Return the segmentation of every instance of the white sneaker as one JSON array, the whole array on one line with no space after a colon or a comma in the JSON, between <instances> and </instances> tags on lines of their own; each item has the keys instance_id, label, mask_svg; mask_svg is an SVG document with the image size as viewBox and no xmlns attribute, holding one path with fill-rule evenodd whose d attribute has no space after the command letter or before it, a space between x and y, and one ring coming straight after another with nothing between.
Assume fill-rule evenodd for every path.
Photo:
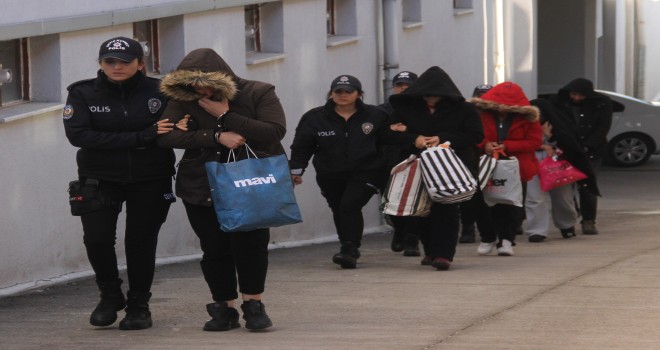
<instances>
[{"instance_id":1,"label":"white sneaker","mask_svg":"<svg viewBox=\"0 0 660 350\"><path fill-rule=\"evenodd\" d=\"M504 239L501 243L501 247L498 248L498 255L501 256L513 256L514 254L511 241Z\"/></svg>"},{"instance_id":2,"label":"white sneaker","mask_svg":"<svg viewBox=\"0 0 660 350\"><path fill-rule=\"evenodd\" d=\"M477 250L478 254L483 255L489 254L496 246L496 241L488 243L484 242L481 242Z\"/></svg>"}]
</instances>

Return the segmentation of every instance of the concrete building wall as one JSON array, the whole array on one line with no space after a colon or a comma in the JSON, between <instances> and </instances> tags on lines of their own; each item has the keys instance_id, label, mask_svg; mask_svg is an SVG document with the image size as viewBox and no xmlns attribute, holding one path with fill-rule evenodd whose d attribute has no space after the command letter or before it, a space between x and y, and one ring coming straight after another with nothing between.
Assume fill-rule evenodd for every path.
<instances>
[{"instance_id":1,"label":"concrete building wall","mask_svg":"<svg viewBox=\"0 0 660 350\"><path fill-rule=\"evenodd\" d=\"M0 162L3 166L0 192L7 196L0 206L0 296L42 283L91 274L82 242L82 229L78 218L70 216L66 190L67 182L76 178L75 149L65 139L61 119L61 108L67 94L66 87L74 81L93 77L98 68L96 57L99 44L111 36L132 36L132 23L123 23L90 25L99 11L120 11L127 17L131 8L151 6L147 12L136 9L134 13L166 13L159 21L161 72L166 73L174 69L185 54L194 48L209 47L220 53L241 77L273 83L286 111L288 132L283 143L288 152L298 120L307 109L323 104L332 79L341 74L355 75L362 81L366 103L381 103L382 88L381 1L345 0L355 6L356 26L346 42L329 46L326 34L326 0L285 0L276 5L281 7L282 53L261 63L249 64L245 54L244 1L140 1L120 0L109 3L81 1L44 1L30 2L7 0L0 14L1 40L26 37L35 30L35 21L48 21L65 16L77 16L70 25L90 28L31 36L31 82L33 102L0 109ZM482 62L492 60L492 43L484 43L484 18L492 15L482 6L490 1L474 1L473 9L456 14L450 1L422 0L422 25L406 29L401 26L399 45L400 68L421 72L434 64L448 71L465 96L469 96L474 86L483 82L485 76L493 76L492 68ZM272 229L272 247L337 239L330 212L315 183L314 172L310 167L296 193L305 221L300 224ZM198 257L198 243L188 223L180 200L173 205L161 231L157 255L161 262ZM526 89L532 86L529 35L513 36L508 53L512 61L507 80L520 80ZM533 14L522 14L532 8L522 0L511 0L504 3L515 5L516 30L531 31ZM379 200L375 196L364 210L366 231L382 230L383 221L377 209ZM120 262L124 262L123 245L124 216L118 223L117 250Z\"/></svg>"},{"instance_id":2,"label":"concrete building wall","mask_svg":"<svg viewBox=\"0 0 660 350\"><path fill-rule=\"evenodd\" d=\"M660 31L660 2L651 0L641 0L638 14L642 16L639 20L639 27L641 34L643 49L643 65L640 71L640 77L642 80L643 94L639 98L650 101L660 101L660 65L656 63L660 62L660 43L658 40L658 35Z\"/></svg>"}]
</instances>

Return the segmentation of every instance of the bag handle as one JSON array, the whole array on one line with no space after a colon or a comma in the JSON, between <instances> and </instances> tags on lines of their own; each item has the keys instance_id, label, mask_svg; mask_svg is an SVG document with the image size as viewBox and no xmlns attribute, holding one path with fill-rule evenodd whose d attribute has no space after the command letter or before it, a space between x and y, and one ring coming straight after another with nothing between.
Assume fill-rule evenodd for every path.
<instances>
[{"instance_id":1,"label":"bag handle","mask_svg":"<svg viewBox=\"0 0 660 350\"><path fill-rule=\"evenodd\" d=\"M252 154L252 158L258 159L258 158L254 152L249 146L246 142L244 145L246 149L247 158L250 159ZM234 150L235 149L230 149L227 159L227 163L234 162L236 162L236 156Z\"/></svg>"},{"instance_id":2,"label":"bag handle","mask_svg":"<svg viewBox=\"0 0 660 350\"><path fill-rule=\"evenodd\" d=\"M508 157L508 156L505 151L501 149L496 149L498 150L494 150L491 156L495 159L498 160L500 156Z\"/></svg>"}]
</instances>

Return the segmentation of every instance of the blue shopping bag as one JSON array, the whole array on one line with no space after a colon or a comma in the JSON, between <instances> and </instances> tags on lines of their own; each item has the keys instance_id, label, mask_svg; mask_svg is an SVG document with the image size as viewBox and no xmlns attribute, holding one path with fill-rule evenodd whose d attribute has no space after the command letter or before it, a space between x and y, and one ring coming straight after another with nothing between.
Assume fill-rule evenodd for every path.
<instances>
[{"instance_id":1,"label":"blue shopping bag","mask_svg":"<svg viewBox=\"0 0 660 350\"><path fill-rule=\"evenodd\" d=\"M227 232L247 231L262 228L275 227L303 222L295 197L287 157L283 154L265 158L250 158L227 163L209 162L205 164L211 190L212 199L221 230Z\"/></svg>"}]
</instances>

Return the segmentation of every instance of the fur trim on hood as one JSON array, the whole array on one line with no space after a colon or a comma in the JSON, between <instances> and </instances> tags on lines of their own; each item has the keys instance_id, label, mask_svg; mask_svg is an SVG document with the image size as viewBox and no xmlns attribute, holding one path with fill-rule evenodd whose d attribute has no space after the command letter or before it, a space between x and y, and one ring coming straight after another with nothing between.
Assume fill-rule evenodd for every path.
<instances>
[{"instance_id":1,"label":"fur trim on hood","mask_svg":"<svg viewBox=\"0 0 660 350\"><path fill-rule=\"evenodd\" d=\"M540 113L537 107L531 105L520 86L512 82L504 82L495 86L479 98L470 98L468 102L474 103L479 110L484 111L494 111L502 113L506 113L519 114L525 117L525 119L531 122L539 121L540 117Z\"/></svg>"},{"instance_id":2,"label":"fur trim on hood","mask_svg":"<svg viewBox=\"0 0 660 350\"><path fill-rule=\"evenodd\" d=\"M235 84L229 75L221 72L206 72L198 71L178 70L166 75L162 80L160 88L162 93L174 100L187 102L199 100L203 96L195 91L194 87L208 87L215 90L214 99L218 100L222 100L226 99L231 100L237 92Z\"/></svg>"},{"instance_id":3,"label":"fur trim on hood","mask_svg":"<svg viewBox=\"0 0 660 350\"><path fill-rule=\"evenodd\" d=\"M206 48L201 48L192 51L184 57L182 61L174 72L168 74L162 79L161 86L161 92L174 100L181 101L195 101L203 97L203 96L195 91L194 87L209 87L216 91L213 98L217 100L231 99L236 95L237 91L236 82L241 79L236 76L228 65L214 50Z\"/></svg>"}]
</instances>

